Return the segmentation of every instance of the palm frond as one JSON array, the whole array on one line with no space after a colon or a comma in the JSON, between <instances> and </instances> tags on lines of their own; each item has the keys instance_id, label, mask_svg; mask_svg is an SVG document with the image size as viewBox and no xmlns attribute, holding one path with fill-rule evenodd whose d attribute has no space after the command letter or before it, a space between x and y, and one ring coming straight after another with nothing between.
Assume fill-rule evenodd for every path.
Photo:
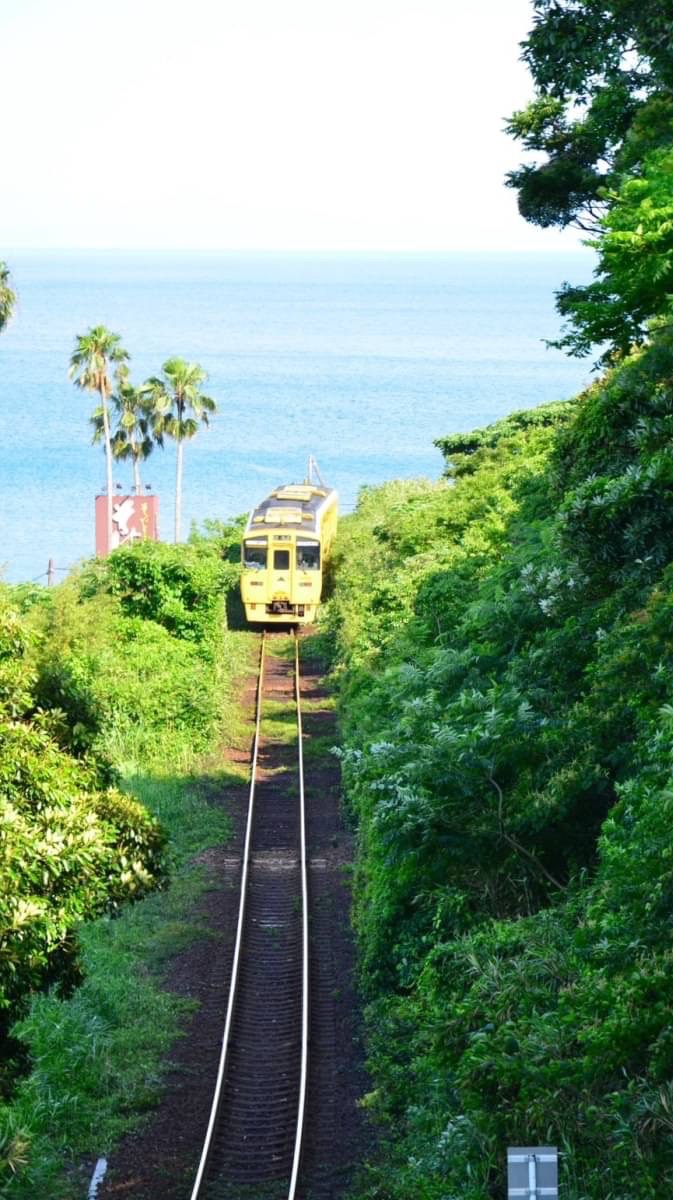
<instances>
[{"instance_id":1,"label":"palm frond","mask_svg":"<svg viewBox=\"0 0 673 1200\"><path fill-rule=\"evenodd\" d=\"M217 412L216 402L199 390L207 378L207 372L199 365L175 356L164 362L160 376L150 377L141 389L149 398L148 415L155 437L166 435L176 440L182 440L193 437L198 429L198 422L208 425L208 415Z\"/></svg>"},{"instance_id":2,"label":"palm frond","mask_svg":"<svg viewBox=\"0 0 673 1200\"><path fill-rule=\"evenodd\" d=\"M4 261L0 261L0 333L8 323L13 313L16 303L16 294L11 284L11 274L8 267Z\"/></svg>"},{"instance_id":3,"label":"palm frond","mask_svg":"<svg viewBox=\"0 0 673 1200\"><path fill-rule=\"evenodd\" d=\"M122 347L120 335L112 332L104 326L95 326L82 335L76 337L75 346L71 356L68 374L75 385L85 390L98 391L102 396L109 396L112 391L110 376L111 363L124 364L129 358L128 352Z\"/></svg>"}]
</instances>

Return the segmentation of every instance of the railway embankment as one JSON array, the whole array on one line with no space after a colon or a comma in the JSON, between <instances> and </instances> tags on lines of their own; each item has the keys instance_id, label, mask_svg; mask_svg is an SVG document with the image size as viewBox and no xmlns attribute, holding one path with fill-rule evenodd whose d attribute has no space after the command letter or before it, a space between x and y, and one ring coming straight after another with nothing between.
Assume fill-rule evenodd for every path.
<instances>
[{"instance_id":1,"label":"railway embankment","mask_svg":"<svg viewBox=\"0 0 673 1200\"><path fill-rule=\"evenodd\" d=\"M441 439L447 474L443 482L401 482L363 491L356 514L342 520L336 552L336 587L326 614L337 671L345 795L357 829L355 918L371 1083L365 1104L381 1128L381 1151L355 1193L361 1200L478 1199L505 1194L507 1144L557 1144L562 1151L561 1186L565 1200L648 1199L673 1181L670 915L673 902L671 764L673 749L673 534L670 370L673 342L662 334L654 347L627 358L577 400L515 414L490 427Z\"/></svg>"},{"instance_id":2,"label":"railway embankment","mask_svg":"<svg viewBox=\"0 0 673 1200\"><path fill-rule=\"evenodd\" d=\"M3 589L1 658L3 843L3 1017L8 1034L3 1044L3 1087L0 1102L0 1194L18 1198L39 1196L67 1200L87 1194L92 1164L151 1108L161 1085L167 1054L192 1010L193 999L165 985L174 955L207 935L197 906L209 893L210 855L232 835L232 818L221 797L245 775L234 750L222 757L220 748L237 746L246 734L239 724L235 682L245 672L249 653L247 635L223 632L224 594L236 584L237 569L222 559L229 532L222 529L185 547L149 546L118 554L104 564L87 564L64 584L49 590L25 586ZM25 972L15 998L6 985L12 963Z\"/></svg>"},{"instance_id":3,"label":"railway embankment","mask_svg":"<svg viewBox=\"0 0 673 1200\"><path fill-rule=\"evenodd\" d=\"M297 841L297 736L291 638L275 634L265 649L252 834L249 849L249 880L239 982L221 1101L204 1181L205 1195L286 1195L293 1146L301 1023L301 971L298 947L302 912ZM365 1089L353 986L353 945L349 921L352 845L340 804L340 769L331 751L335 737L334 697L325 682L325 663L313 652L311 636L300 638L300 698L302 711L309 905L310 1045L305 1124L297 1197L343 1197L362 1152L364 1134L358 1100ZM161 1095L146 1122L111 1152L107 1176L98 1194L102 1199L132 1194L145 1200L182 1200L191 1193L209 1119L232 977L254 745L259 635L247 634L256 657L238 690L244 718L242 746L232 753L246 775L221 794L233 824L231 839L201 856L209 871L209 885L199 904L197 922L203 933L172 958L166 984L194 1008L170 1054Z\"/></svg>"},{"instance_id":4,"label":"railway embankment","mask_svg":"<svg viewBox=\"0 0 673 1200\"><path fill-rule=\"evenodd\" d=\"M259 633L230 631L227 619L237 607L237 547L238 529L215 528L183 547L146 545L88 565L55 589L7 589L7 638L30 686L13 723L27 736L40 737L43 770L30 795L44 806L46 839L56 838L59 870L73 876L62 831L44 800L62 805L66 833L80 802L72 786L86 782L109 821L100 834L109 855L110 884L93 905L82 887L59 937L44 941L45 978L35 978L8 1017L13 1058L0 1105L0 1195L77 1200L93 1187L98 1199L132 1194L136 1200L177 1200L190 1194L209 1116L231 974L253 739ZM334 1200L344 1194L364 1145L359 1098L366 1089L356 1019L350 922L352 841L341 810L339 764L331 752L336 738L334 697L313 638L303 636L299 682L303 735L309 911L310 1055L298 1196ZM221 1187L277 1188L274 1121L290 1104L282 1057L287 1039L279 1025L298 997L282 995L289 978L287 934L302 912L297 849L290 842L298 793L296 708L288 668L289 638L270 644L259 745L259 826L251 862L262 918L252 904L254 946L246 970L262 970L261 978L242 980L248 994L236 1040L251 1047L252 1065L242 1088L259 1089L232 1117L242 1137L220 1153L227 1159ZM30 898L51 847L38 845L22 886ZM16 704L19 678L6 669L1 680ZM273 888L281 881L288 895L276 912ZM55 793L56 768L64 770L63 794ZM58 895L52 880L44 880L45 895ZM280 1073L274 1091L268 1071Z\"/></svg>"}]
</instances>

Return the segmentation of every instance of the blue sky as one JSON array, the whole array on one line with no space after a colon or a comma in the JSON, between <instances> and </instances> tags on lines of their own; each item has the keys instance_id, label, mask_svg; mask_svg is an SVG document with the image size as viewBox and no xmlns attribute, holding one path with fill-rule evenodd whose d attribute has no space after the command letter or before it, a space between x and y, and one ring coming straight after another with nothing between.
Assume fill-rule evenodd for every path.
<instances>
[{"instance_id":1,"label":"blue sky","mask_svg":"<svg viewBox=\"0 0 673 1200\"><path fill-rule=\"evenodd\" d=\"M503 133L504 118L529 98L532 89L517 46L532 21L529 0L346 0L91 0L0 0L3 94L12 100L3 128L0 251L20 247L96 247L362 251L569 250L578 244L577 234L532 229L517 215L515 196L503 186L503 174L518 162L519 150Z\"/></svg>"}]
</instances>

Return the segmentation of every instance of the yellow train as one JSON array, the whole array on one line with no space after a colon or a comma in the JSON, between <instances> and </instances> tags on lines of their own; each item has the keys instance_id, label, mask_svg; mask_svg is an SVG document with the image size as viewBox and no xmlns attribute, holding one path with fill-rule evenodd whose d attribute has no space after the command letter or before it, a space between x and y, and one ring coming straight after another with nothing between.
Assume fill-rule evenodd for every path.
<instances>
[{"instance_id":1,"label":"yellow train","mask_svg":"<svg viewBox=\"0 0 673 1200\"><path fill-rule=\"evenodd\" d=\"M281 486L264 499L250 514L243 537L241 592L248 622L307 624L315 619L322 592L323 571L336 533L338 502L337 491L311 483L309 474L309 482Z\"/></svg>"}]
</instances>

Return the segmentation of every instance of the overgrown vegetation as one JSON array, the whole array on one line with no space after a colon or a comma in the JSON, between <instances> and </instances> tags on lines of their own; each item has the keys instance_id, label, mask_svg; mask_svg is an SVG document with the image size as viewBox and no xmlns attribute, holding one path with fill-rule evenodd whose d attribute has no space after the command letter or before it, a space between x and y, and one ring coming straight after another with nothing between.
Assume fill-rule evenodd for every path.
<instances>
[{"instance_id":1,"label":"overgrown vegetation","mask_svg":"<svg viewBox=\"0 0 673 1200\"><path fill-rule=\"evenodd\" d=\"M327 615L341 680L342 757L348 798L358 824L360 849L355 908L374 1086L367 1102L389 1132L385 1163L369 1172L362 1194L382 1200L480 1200L503 1195L506 1145L555 1142L563 1151L563 1195L571 1200L651 1200L673 1183L672 903L673 607L673 341L663 333L646 349L633 354L578 400L514 415L487 429L442 440L447 482L394 484L363 492L357 514L342 523L337 551L337 587Z\"/></svg>"},{"instance_id":2,"label":"overgrown vegetation","mask_svg":"<svg viewBox=\"0 0 673 1200\"><path fill-rule=\"evenodd\" d=\"M29 1196L72 1197L81 1194L83 1181L66 1169L79 1153L100 1154L156 1095L163 1055L176 1033L186 1005L160 989L160 968L165 958L194 936L192 905L208 878L190 862L194 853L227 837L229 820L217 797L228 777L213 753L219 738L233 733L234 713L227 687L245 659L246 647L226 628L225 605L238 574L228 558L238 530L214 525L181 547L146 543L84 566L60 587L47 591L26 585L4 589L0 598L0 801L3 819L0 859L3 928L0 982L4 1082L0 1104L0 1194L22 1199ZM161 883L166 889L130 907L123 904L156 888Z\"/></svg>"},{"instance_id":3,"label":"overgrown vegetation","mask_svg":"<svg viewBox=\"0 0 673 1200\"><path fill-rule=\"evenodd\" d=\"M510 176L522 215L535 224L583 227L597 253L596 279L586 287L563 287L557 305L567 324L559 345L580 356L597 347L609 373L577 401L514 415L485 430L441 439L449 479L445 484L392 485L363 495L357 516L341 529L336 590L328 616L341 682L344 773L360 836L356 913L375 1087L368 1099L391 1138L384 1164L368 1173L362 1193L383 1200L480 1200L503 1195L506 1145L554 1142L562 1148L563 1195L569 1200L652 1200L673 1183L673 975L671 971L673 682L673 399L671 154L673 145L671 6L669 0L637 5L623 0L533 0L533 27L521 47L535 86L534 101L511 118L510 131L529 155Z\"/></svg>"}]
</instances>

